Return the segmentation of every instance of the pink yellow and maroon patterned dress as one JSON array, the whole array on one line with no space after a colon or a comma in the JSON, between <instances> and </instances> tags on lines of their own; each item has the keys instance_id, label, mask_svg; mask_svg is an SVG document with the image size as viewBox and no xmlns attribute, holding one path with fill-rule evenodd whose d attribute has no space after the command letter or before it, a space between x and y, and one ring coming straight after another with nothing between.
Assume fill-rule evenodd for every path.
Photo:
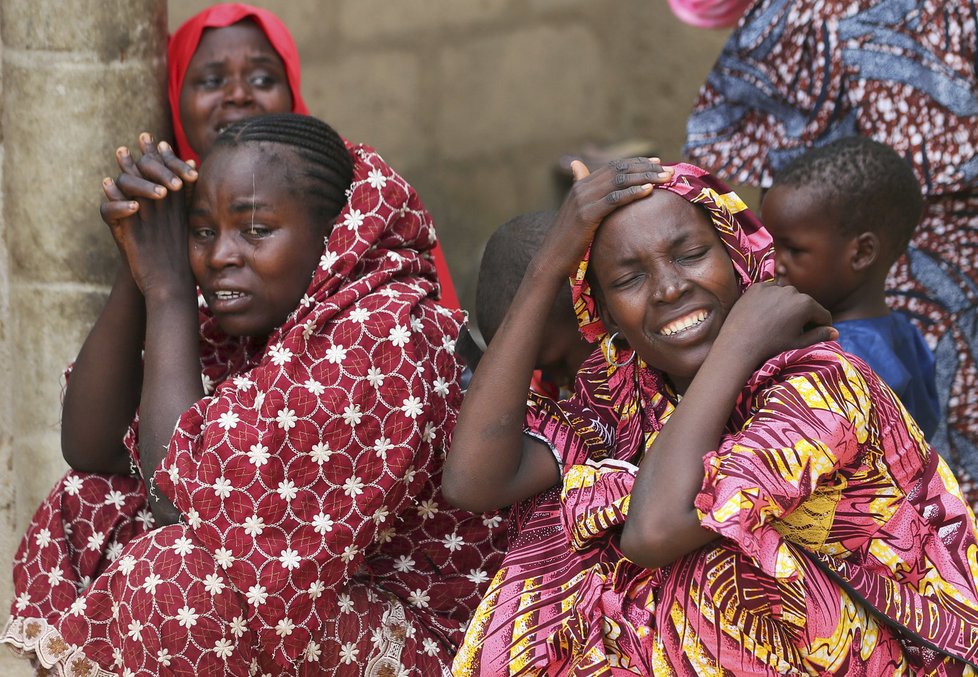
<instances>
[{"instance_id":1,"label":"pink yellow and maroon patterned dress","mask_svg":"<svg viewBox=\"0 0 978 677\"><path fill-rule=\"evenodd\" d=\"M742 390L719 445L704 458L704 482L695 502L704 526L721 538L659 570L644 569L623 556L617 544L638 466L678 402L662 374L637 360L617 369L597 350L580 370L573 397L558 403L538 398L527 414L527 432L551 446L562 469L562 485L514 509L511 546L468 630L453 667L454 675L971 675L978 660L978 530L953 476L891 391L862 361L841 351L835 342L776 355L761 366ZM770 238L732 192L698 168L679 164L674 182L663 186L708 210L744 287L770 277ZM586 258L574 286L576 305L586 337L597 338L605 334L585 283Z\"/></svg>"},{"instance_id":2,"label":"pink yellow and maroon patterned dress","mask_svg":"<svg viewBox=\"0 0 978 677\"><path fill-rule=\"evenodd\" d=\"M38 511L17 553L14 576L17 597L2 639L58 674L75 675L438 675L447 669L464 627L499 560L504 542L499 520L450 509L439 496L442 457L460 400L454 344L461 317L430 300L437 290L434 265L427 253L435 240L430 218L414 191L371 148L354 147L354 183L305 296L287 321L260 345L228 339L202 310L202 366L209 393L180 417L156 481L182 514L179 524L153 529L141 478L69 474Z\"/></svg>"}]
</instances>

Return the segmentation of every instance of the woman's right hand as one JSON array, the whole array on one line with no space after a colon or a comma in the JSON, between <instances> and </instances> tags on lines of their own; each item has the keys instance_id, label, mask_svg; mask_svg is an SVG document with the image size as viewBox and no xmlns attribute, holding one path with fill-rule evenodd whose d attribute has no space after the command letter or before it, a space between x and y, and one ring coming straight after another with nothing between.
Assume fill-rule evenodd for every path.
<instances>
[{"instance_id":1,"label":"woman's right hand","mask_svg":"<svg viewBox=\"0 0 978 677\"><path fill-rule=\"evenodd\" d=\"M717 341L719 345L733 345L730 349L754 367L785 351L807 347L819 342L838 339L838 332L831 324L831 314L813 298L789 285L780 286L772 282L754 284L744 292L731 309L724 323Z\"/></svg>"},{"instance_id":2,"label":"woman's right hand","mask_svg":"<svg viewBox=\"0 0 978 677\"><path fill-rule=\"evenodd\" d=\"M656 183L666 183L674 174L672 167L663 167L659 159L638 157L611 161L591 174L582 161L576 160L571 163L574 183L559 211L555 222L535 258L540 263L556 266L564 277L573 276L599 225L614 210L648 196Z\"/></svg>"},{"instance_id":3,"label":"woman's right hand","mask_svg":"<svg viewBox=\"0 0 978 677\"><path fill-rule=\"evenodd\" d=\"M186 189L196 181L197 173L193 167L176 157L169 145L163 142L157 146L149 134L143 133L139 141L141 156L137 162L126 147L118 148L116 155L121 174L114 180L106 178L103 182L104 199L100 212L128 266L134 281L145 296L147 290L174 285L185 287L193 281L189 266L186 221Z\"/></svg>"}]
</instances>

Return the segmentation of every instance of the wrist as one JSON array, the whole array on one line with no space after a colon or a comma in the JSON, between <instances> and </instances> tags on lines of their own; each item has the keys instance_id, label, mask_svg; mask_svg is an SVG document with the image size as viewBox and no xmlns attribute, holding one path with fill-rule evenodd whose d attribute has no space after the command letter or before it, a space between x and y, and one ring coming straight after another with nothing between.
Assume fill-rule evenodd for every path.
<instances>
[{"instance_id":1,"label":"wrist","mask_svg":"<svg viewBox=\"0 0 978 677\"><path fill-rule=\"evenodd\" d=\"M195 285L192 280L184 280L173 279L146 285L142 292L145 299L148 310L173 305L191 304L196 308L196 296Z\"/></svg>"},{"instance_id":2,"label":"wrist","mask_svg":"<svg viewBox=\"0 0 978 677\"><path fill-rule=\"evenodd\" d=\"M759 364L759 360L752 349L753 343L748 336L725 337L721 334L715 341L704 363L698 373L708 375L712 383L717 384L724 381L729 381L731 386L736 385L738 390L744 386Z\"/></svg>"},{"instance_id":3,"label":"wrist","mask_svg":"<svg viewBox=\"0 0 978 677\"><path fill-rule=\"evenodd\" d=\"M569 276L568 270L574 265L561 262L556 256L544 255L542 249L531 261L524 276L525 280L530 282L535 287L551 288L555 291L560 289L561 285L566 284Z\"/></svg>"}]
</instances>

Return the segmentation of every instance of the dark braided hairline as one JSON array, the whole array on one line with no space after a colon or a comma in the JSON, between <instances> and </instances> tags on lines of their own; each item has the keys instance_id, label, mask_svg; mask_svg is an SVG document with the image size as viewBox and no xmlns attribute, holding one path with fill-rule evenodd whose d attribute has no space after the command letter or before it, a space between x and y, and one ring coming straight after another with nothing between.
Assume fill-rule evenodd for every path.
<instances>
[{"instance_id":1,"label":"dark braided hairline","mask_svg":"<svg viewBox=\"0 0 978 677\"><path fill-rule=\"evenodd\" d=\"M325 203L323 208L324 218L334 218L346 204L346 193L352 181L354 161L342 138L330 125L314 117L290 113L254 117L234 124L222 132L215 141L214 146L235 146L246 143L274 143L292 148L303 161L302 174L311 181L305 193L321 199Z\"/></svg>"}]
</instances>

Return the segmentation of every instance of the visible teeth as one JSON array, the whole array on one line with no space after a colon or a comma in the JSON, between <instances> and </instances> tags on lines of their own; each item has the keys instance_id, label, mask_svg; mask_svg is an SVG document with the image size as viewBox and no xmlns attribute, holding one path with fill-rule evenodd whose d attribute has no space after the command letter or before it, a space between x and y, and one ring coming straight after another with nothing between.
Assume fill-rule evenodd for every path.
<instances>
[{"instance_id":1,"label":"visible teeth","mask_svg":"<svg viewBox=\"0 0 978 677\"><path fill-rule=\"evenodd\" d=\"M244 296L244 294L237 291L232 291L220 290L213 293L215 297L220 300L226 300L238 298Z\"/></svg>"},{"instance_id":2,"label":"visible teeth","mask_svg":"<svg viewBox=\"0 0 978 677\"><path fill-rule=\"evenodd\" d=\"M659 333L665 336L670 336L690 328L699 324L706 319L708 313L705 311L700 311L683 318L682 318L662 328Z\"/></svg>"}]
</instances>

